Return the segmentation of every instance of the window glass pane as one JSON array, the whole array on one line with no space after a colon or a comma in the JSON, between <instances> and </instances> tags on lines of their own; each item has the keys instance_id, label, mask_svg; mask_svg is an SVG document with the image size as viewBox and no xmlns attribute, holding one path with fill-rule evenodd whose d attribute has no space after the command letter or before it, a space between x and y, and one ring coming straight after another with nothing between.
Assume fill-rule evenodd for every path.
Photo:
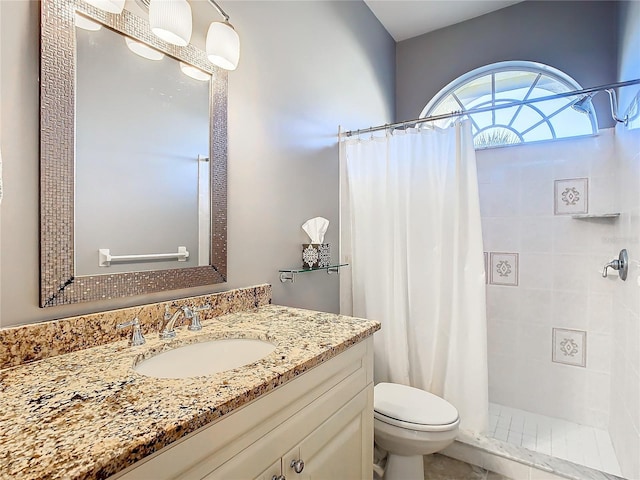
<instances>
[{"instance_id":1,"label":"window glass pane","mask_svg":"<svg viewBox=\"0 0 640 480\"><path fill-rule=\"evenodd\" d=\"M567 108L552 118L554 129L556 132L556 137L561 138L584 135L588 135L594 133L589 115L578 112L571 108Z\"/></svg>"},{"instance_id":2,"label":"window glass pane","mask_svg":"<svg viewBox=\"0 0 640 480\"><path fill-rule=\"evenodd\" d=\"M502 127L493 127L479 133L474 139L474 144L476 148L485 148L504 145L521 143L521 139L514 132Z\"/></svg>"},{"instance_id":3,"label":"window glass pane","mask_svg":"<svg viewBox=\"0 0 640 480\"><path fill-rule=\"evenodd\" d=\"M495 81L496 99L511 99L515 101L519 101L523 100L526 94L539 74L537 73L525 71L508 71L506 72L499 72L495 73Z\"/></svg>"},{"instance_id":4,"label":"window glass pane","mask_svg":"<svg viewBox=\"0 0 640 480\"><path fill-rule=\"evenodd\" d=\"M550 115L560 109L564 106L572 102L571 97L536 102L531 105L540 110L546 115ZM539 91L536 89L534 89L536 99L541 97L548 96L548 94L544 95L538 95Z\"/></svg>"},{"instance_id":5,"label":"window glass pane","mask_svg":"<svg viewBox=\"0 0 640 480\"><path fill-rule=\"evenodd\" d=\"M464 105L467 110L475 108L479 108L483 107L492 106L492 95L484 95L478 98L469 101Z\"/></svg>"},{"instance_id":6,"label":"window glass pane","mask_svg":"<svg viewBox=\"0 0 640 480\"><path fill-rule=\"evenodd\" d=\"M509 124L518 110L518 107L508 107L510 108L499 109L495 110L495 118L496 124L509 125ZM507 102L499 102L502 103L509 103Z\"/></svg>"},{"instance_id":7,"label":"window glass pane","mask_svg":"<svg viewBox=\"0 0 640 480\"><path fill-rule=\"evenodd\" d=\"M511 126L515 130L521 132L526 130L538 122L543 118L538 112L534 110L529 106L523 106L519 113L514 121Z\"/></svg>"},{"instance_id":8,"label":"window glass pane","mask_svg":"<svg viewBox=\"0 0 640 480\"><path fill-rule=\"evenodd\" d=\"M546 122L545 122L535 128L529 132L523 135L524 141L527 142L544 140L553 139L553 135L549 127Z\"/></svg>"},{"instance_id":9,"label":"window glass pane","mask_svg":"<svg viewBox=\"0 0 640 480\"><path fill-rule=\"evenodd\" d=\"M454 93L466 107L469 102L472 102L477 99L486 95L490 98L492 93L492 75L490 74L476 79L469 82L456 89Z\"/></svg>"},{"instance_id":10,"label":"window glass pane","mask_svg":"<svg viewBox=\"0 0 640 480\"><path fill-rule=\"evenodd\" d=\"M451 113L455 111L462 110L460 106L450 94L441 102L436 106L428 116L432 116ZM431 122L431 125L441 128L445 128L452 124L455 120L455 118L451 118L447 119L444 119L433 122Z\"/></svg>"},{"instance_id":11,"label":"window glass pane","mask_svg":"<svg viewBox=\"0 0 640 480\"><path fill-rule=\"evenodd\" d=\"M539 97L552 95L554 94L567 92L573 90L573 89L555 79L552 78L546 75L542 75L536 86L535 90L537 91L535 95L532 94L531 98L535 98Z\"/></svg>"},{"instance_id":12,"label":"window glass pane","mask_svg":"<svg viewBox=\"0 0 640 480\"><path fill-rule=\"evenodd\" d=\"M469 116L473 119L480 129L483 129L489 126L493 125L493 117L491 112L486 112L482 113L476 113Z\"/></svg>"},{"instance_id":13,"label":"window glass pane","mask_svg":"<svg viewBox=\"0 0 640 480\"><path fill-rule=\"evenodd\" d=\"M461 110L460 106L450 94L441 102L437 104L436 108L428 115L430 116L448 113L450 113L454 111Z\"/></svg>"}]
</instances>

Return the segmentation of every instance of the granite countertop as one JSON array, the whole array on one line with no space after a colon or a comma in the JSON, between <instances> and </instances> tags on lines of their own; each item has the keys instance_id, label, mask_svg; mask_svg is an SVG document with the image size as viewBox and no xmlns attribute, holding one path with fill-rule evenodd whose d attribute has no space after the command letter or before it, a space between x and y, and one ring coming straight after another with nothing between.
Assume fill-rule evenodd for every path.
<instances>
[{"instance_id":1,"label":"granite countertop","mask_svg":"<svg viewBox=\"0 0 640 480\"><path fill-rule=\"evenodd\" d=\"M72 479L105 478L286 382L347 349L380 328L378 322L325 313L270 305L247 311L225 315L204 321L201 332L190 332L183 327L178 330L178 336L170 342L159 340L156 334L148 334L146 345L131 348L123 341L69 353L0 371L0 478L40 479L67 478ZM143 358L181 345L216 338L257 338L275 343L275 351L254 364L204 377L180 379L159 379L142 376L132 370L132 366Z\"/></svg>"}]
</instances>

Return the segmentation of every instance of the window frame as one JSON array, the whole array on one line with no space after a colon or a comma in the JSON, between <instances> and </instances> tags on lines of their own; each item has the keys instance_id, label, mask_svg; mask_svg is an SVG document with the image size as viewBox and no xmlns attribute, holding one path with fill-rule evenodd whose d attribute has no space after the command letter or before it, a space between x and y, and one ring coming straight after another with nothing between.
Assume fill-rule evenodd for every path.
<instances>
[{"instance_id":1,"label":"window frame","mask_svg":"<svg viewBox=\"0 0 640 480\"><path fill-rule=\"evenodd\" d=\"M486 65L475 69L460 76L445 86L429 101L420 114L420 118L431 116L441 103L450 98L460 107L460 111L465 112L473 109L514 102L526 101L535 90L540 80L544 76L558 83L570 91L584 89L577 81L565 73L553 67L541 63L528 61L505 61ZM496 128L504 129L515 135L520 141L519 143L508 143L484 146L475 148L487 148L518 145L543 141L552 141L596 135L598 131L597 115L591 103L588 115L591 125L591 133L558 137L553 122L553 117L570 107L575 102L570 102L547 115L533 103L518 106L508 125L496 123L496 117L495 110L491 111L492 120L489 125L481 128L471 115L468 116L474 127L474 139L483 132ZM495 75L504 72L525 72L537 74L531 85L521 87L529 89L522 99L510 98L495 98L500 91L496 92ZM468 108L465 104L455 93L462 87L476 80L491 75L491 98ZM523 130L516 129L512 125L525 107L530 108L542 118ZM524 135L545 123L551 134L551 138L538 140L525 140ZM466 104L473 103L486 94L482 94Z\"/></svg>"}]
</instances>

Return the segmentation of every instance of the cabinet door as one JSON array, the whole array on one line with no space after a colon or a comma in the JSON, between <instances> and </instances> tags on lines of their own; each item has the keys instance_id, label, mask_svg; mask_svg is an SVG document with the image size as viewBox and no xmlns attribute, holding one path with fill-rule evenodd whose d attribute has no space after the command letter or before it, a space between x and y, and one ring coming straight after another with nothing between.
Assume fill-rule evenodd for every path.
<instances>
[{"instance_id":1,"label":"cabinet door","mask_svg":"<svg viewBox=\"0 0 640 480\"><path fill-rule=\"evenodd\" d=\"M255 480L273 480L274 477L278 478L281 474L282 470L281 465L281 459L278 459L273 465L257 477L256 476Z\"/></svg>"},{"instance_id":2,"label":"cabinet door","mask_svg":"<svg viewBox=\"0 0 640 480\"><path fill-rule=\"evenodd\" d=\"M367 438L369 410L368 405L368 392L364 390L351 400L283 457L282 470L287 480L347 480L368 479L372 478L372 466L373 458L368 458L373 446L363 444L363 438ZM299 474L295 470L296 463L300 460L304 461L304 467Z\"/></svg>"},{"instance_id":3,"label":"cabinet door","mask_svg":"<svg viewBox=\"0 0 640 480\"><path fill-rule=\"evenodd\" d=\"M272 480L274 475L277 477L281 475L281 453L276 450L274 453L273 443L268 436L259 440L243 451L226 462L204 477L203 480L246 480L250 479L263 480Z\"/></svg>"}]
</instances>

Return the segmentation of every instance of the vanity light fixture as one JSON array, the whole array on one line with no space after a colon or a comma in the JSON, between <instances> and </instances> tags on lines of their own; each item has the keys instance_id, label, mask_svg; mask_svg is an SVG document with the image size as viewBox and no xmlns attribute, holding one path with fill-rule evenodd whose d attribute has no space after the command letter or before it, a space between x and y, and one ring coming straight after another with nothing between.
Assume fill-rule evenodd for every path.
<instances>
[{"instance_id":1,"label":"vanity light fixture","mask_svg":"<svg viewBox=\"0 0 640 480\"><path fill-rule=\"evenodd\" d=\"M152 32L157 36L163 40L174 45L181 46L185 46L189 44L192 32L192 14L190 4L185 0L151 0L149 6L149 21Z\"/></svg>"},{"instance_id":2,"label":"vanity light fixture","mask_svg":"<svg viewBox=\"0 0 640 480\"><path fill-rule=\"evenodd\" d=\"M229 17L214 0L208 0L223 18L224 16L224 21L211 23L208 30L206 41L206 51L208 58L214 65L227 70L235 70L238 64L240 52L240 47L239 36L233 27L229 22Z\"/></svg>"},{"instance_id":3,"label":"vanity light fixture","mask_svg":"<svg viewBox=\"0 0 640 480\"><path fill-rule=\"evenodd\" d=\"M101 24L93 21L81 15L76 12L74 18L74 23L76 27L86 30L91 31L99 31L101 28Z\"/></svg>"},{"instance_id":4,"label":"vanity light fixture","mask_svg":"<svg viewBox=\"0 0 640 480\"><path fill-rule=\"evenodd\" d=\"M189 44L192 32L192 10L187 0L136 0L139 5L149 8L149 22L152 32L161 39L171 44L179 46L185 46ZM209 27L206 40L206 53L210 62L219 67L226 70L236 70L239 61L240 51L240 41L237 33L229 21L229 17L215 0L207 0L225 20L212 22ZM106 7L112 4L124 4L124 0L87 0L87 2L99 8L109 11Z\"/></svg>"},{"instance_id":5,"label":"vanity light fixture","mask_svg":"<svg viewBox=\"0 0 640 480\"><path fill-rule=\"evenodd\" d=\"M207 81L211 79L211 75L197 68L179 61L180 70L186 75L196 80L201 81Z\"/></svg>"},{"instance_id":6,"label":"vanity light fixture","mask_svg":"<svg viewBox=\"0 0 640 480\"><path fill-rule=\"evenodd\" d=\"M125 41L128 48L134 53L142 57L147 59L156 61L160 60L164 57L163 53L156 50L143 43L139 42L128 37L125 37Z\"/></svg>"},{"instance_id":7,"label":"vanity light fixture","mask_svg":"<svg viewBox=\"0 0 640 480\"><path fill-rule=\"evenodd\" d=\"M120 14L124 8L125 0L85 0L86 3L102 10L109 12L109 13Z\"/></svg>"}]
</instances>

